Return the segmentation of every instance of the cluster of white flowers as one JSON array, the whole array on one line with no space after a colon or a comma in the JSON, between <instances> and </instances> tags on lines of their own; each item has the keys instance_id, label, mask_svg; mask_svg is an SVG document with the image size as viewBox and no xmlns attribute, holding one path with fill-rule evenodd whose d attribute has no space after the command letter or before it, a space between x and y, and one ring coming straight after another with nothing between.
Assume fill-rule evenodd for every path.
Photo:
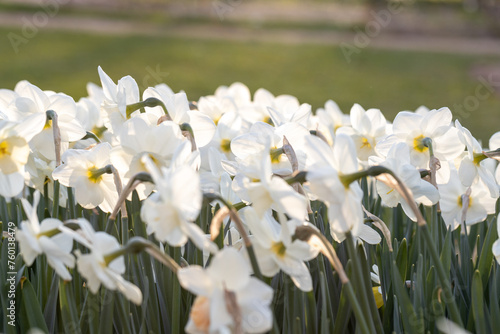
<instances>
[{"instance_id":1,"label":"cluster of white flowers","mask_svg":"<svg viewBox=\"0 0 500 334\"><path fill-rule=\"evenodd\" d=\"M457 121L453 122L451 111L447 108L432 110L422 107L415 111L401 111L391 125L379 109L365 110L357 103L346 116L331 99L313 114L310 104L302 104L291 95L275 96L265 89L258 89L252 97L248 88L240 83L219 87L213 94L190 103L185 92L174 93L165 83L147 88L141 96L136 81L128 75L116 83L99 68L102 87L87 85L89 96L76 102L68 95L43 90L23 80L12 90L0 90L0 195L7 197L24 197L29 186L52 197L55 180L61 184L59 203L65 207L68 196L67 187L74 188L76 201L85 209L98 207L105 212L112 212L119 198L116 177L124 185L139 172L149 172L155 184L141 184L137 189L142 205L141 218L158 241L173 246L184 246L189 239L199 248L214 254L209 268L191 266L178 271L181 285L197 295L186 330L190 332L222 332L236 324L224 301L228 293L234 297L243 317L240 325L245 332L263 332L272 327L270 305L273 295L268 286L253 277L246 253L229 246L220 251L195 221L200 212L204 193L218 194L226 203L247 205L240 212L255 249L259 266L264 276L272 277L280 270L289 275L300 290L312 290L311 276L305 262L317 256L318 250L303 241L293 238L295 229L309 219L310 201L318 200L327 205L331 236L340 243L347 233L372 244L380 242L381 236L365 224L362 203L364 194L358 182L352 182L350 176L371 166L381 165L388 168L406 184L418 205L430 206L439 203L444 221L453 229L481 222L494 212L499 192L500 170L490 151L500 148L500 132L491 137L488 151ZM66 228L55 218L38 222L36 211L39 196L36 192L33 206L23 199L27 219L17 231L24 261L30 266L38 254L45 253L49 263L64 280L72 279L68 269L76 265L93 293L102 285L110 289L118 289L138 305L143 297L139 289L122 278L125 266L117 239L103 232L97 232L84 220L78 220L79 233ZM387 184L377 181L375 188L385 206L394 207L400 204L410 219L417 219L402 196ZM88 248L90 253L71 252L73 239ZM305 183L290 182L301 170L306 172ZM241 235L230 227L233 246ZM500 262L500 240L492 248ZM256 311L261 316L251 318Z\"/></svg>"}]
</instances>

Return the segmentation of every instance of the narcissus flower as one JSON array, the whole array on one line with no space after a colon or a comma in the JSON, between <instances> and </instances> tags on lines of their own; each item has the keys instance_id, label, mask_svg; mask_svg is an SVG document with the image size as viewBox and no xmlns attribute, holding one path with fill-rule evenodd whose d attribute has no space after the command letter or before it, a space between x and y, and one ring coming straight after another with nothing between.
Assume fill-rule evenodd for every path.
<instances>
[{"instance_id":1,"label":"narcissus flower","mask_svg":"<svg viewBox=\"0 0 500 334\"><path fill-rule=\"evenodd\" d=\"M75 236L75 240L90 249L89 253L83 254L78 250L76 250L78 272L86 279L87 283L86 285L93 294L97 293L101 285L110 290L118 290L128 299L139 306L142 302L142 292L137 286L125 280L122 276L126 270L125 263L121 246L116 238L104 232L95 232L87 221L78 220L82 228L79 234L65 230L65 234Z\"/></svg>"},{"instance_id":2,"label":"narcissus flower","mask_svg":"<svg viewBox=\"0 0 500 334\"><path fill-rule=\"evenodd\" d=\"M309 133L306 128L298 124L290 123L277 127L261 122L257 122L251 126L248 133L243 134L233 139L230 144L231 151L237 158L242 160L246 159L250 156L258 154L264 149L266 149L270 158L273 173L282 176L291 174L293 172L291 163L283 151L284 137L286 137L293 149L297 158L298 169L302 170L304 166L306 156L304 152L305 138Z\"/></svg>"},{"instance_id":3,"label":"narcissus flower","mask_svg":"<svg viewBox=\"0 0 500 334\"><path fill-rule=\"evenodd\" d=\"M351 109L350 116L351 127L345 126L338 129L337 133L347 134L351 137L354 143L355 151L358 157L362 161L367 161L368 157L375 154L375 147L379 141L387 135L387 121L379 109L369 109L366 111L358 104L354 104Z\"/></svg>"},{"instance_id":4,"label":"narcissus flower","mask_svg":"<svg viewBox=\"0 0 500 334\"><path fill-rule=\"evenodd\" d=\"M172 95L154 88L148 88L144 93L144 99L152 97L160 100L164 103L172 122L178 125L182 125L183 123L187 123L192 127L197 147L202 147L208 144L214 136L216 129L215 124L210 117L197 110L191 110L189 104L186 94L183 92ZM158 112L159 107L152 108L146 108L146 111L150 110Z\"/></svg>"},{"instance_id":5,"label":"narcissus flower","mask_svg":"<svg viewBox=\"0 0 500 334\"><path fill-rule=\"evenodd\" d=\"M149 156L158 167L165 166L169 166L174 153L181 143L187 140L182 136L180 128L177 124L170 122L164 122L156 124L157 118L150 114L141 114L126 121L123 125L118 135L118 140L120 145L114 148L111 154L111 160L113 164L119 171L124 184L134 175L140 172L147 172L141 158L146 155ZM144 199L150 194L154 187L152 184L140 184L137 190L140 200Z\"/></svg>"},{"instance_id":6,"label":"narcissus flower","mask_svg":"<svg viewBox=\"0 0 500 334\"><path fill-rule=\"evenodd\" d=\"M482 148L478 141L473 137L469 130L461 126L460 122L457 119L455 123L459 131L459 138L467 147L467 155L462 159L459 170L459 177L465 187L470 187L479 177L489 189L491 197L495 198L499 198L499 187L492 173L486 165L484 160L487 158L482 152L483 152Z\"/></svg>"},{"instance_id":7,"label":"narcissus flower","mask_svg":"<svg viewBox=\"0 0 500 334\"><path fill-rule=\"evenodd\" d=\"M448 183L439 185L439 191L441 196L440 205L442 212L442 216L447 226L451 226L452 230L456 229L461 223L464 217L466 225L470 225L484 221L488 214L495 214L495 209L496 199L491 197L488 189L483 182L479 179L470 186L470 194L467 194L468 187L464 186L460 181L457 170L452 167L450 179ZM464 196L468 197L468 207L464 208L465 200Z\"/></svg>"},{"instance_id":8,"label":"narcissus flower","mask_svg":"<svg viewBox=\"0 0 500 334\"><path fill-rule=\"evenodd\" d=\"M16 86L15 90L20 95L13 101L15 110L20 120L24 120L28 117L38 117L38 121L37 128L32 129L34 137L30 141L30 146L32 150L49 160L56 160L55 147L52 121L47 116L47 111L51 110L57 114L59 128L61 139L61 153L65 151L69 146L69 142L73 142L78 140L85 136L86 132L77 118L77 106L73 98L64 94L56 94L52 92L45 92L26 81L21 81Z\"/></svg>"},{"instance_id":9,"label":"narcissus flower","mask_svg":"<svg viewBox=\"0 0 500 334\"><path fill-rule=\"evenodd\" d=\"M241 170L235 177L233 181L233 190L241 199L247 203L251 203L252 207L256 210L258 216L263 217L264 213L271 208L276 211L287 215L298 220L303 220L306 215L306 211L307 203L305 197L296 192L285 180L277 176L273 176L272 169L271 158L269 152L269 144L265 145L261 145L261 150L253 155L249 155L245 160L241 162Z\"/></svg>"},{"instance_id":10,"label":"narcissus flower","mask_svg":"<svg viewBox=\"0 0 500 334\"><path fill-rule=\"evenodd\" d=\"M20 252L24 261L28 266L32 265L37 256L44 254L49 264L63 280L69 281L73 278L66 267L73 268L75 264L75 259L71 253L73 246L73 239L66 235L60 234L58 228L64 224L58 219L49 218L45 219L40 223L37 214L37 208L40 197L40 192L35 191L32 206L24 197L21 201L28 220L21 222L20 227L16 232L16 237L20 247Z\"/></svg>"},{"instance_id":11,"label":"narcissus flower","mask_svg":"<svg viewBox=\"0 0 500 334\"><path fill-rule=\"evenodd\" d=\"M343 114L337 104L333 100L329 100L325 103L324 108L319 108L316 112L316 116L311 123L310 129L320 131L321 133L327 140L330 145L333 145L336 131L341 127L350 125L350 120L349 115Z\"/></svg>"},{"instance_id":12,"label":"narcissus flower","mask_svg":"<svg viewBox=\"0 0 500 334\"><path fill-rule=\"evenodd\" d=\"M350 231L354 236L358 236L362 233L363 219L363 214L361 203L363 196L363 192L360 186L357 182L353 182L348 185L344 184L341 179L343 175L358 172L358 162L354 143L350 137L344 134L338 134L333 149L327 144L319 138L312 136L307 138L308 142L308 157L307 180L309 184L311 192L327 205L328 209L328 216L330 224L330 231L333 237L339 242L345 240L345 233Z\"/></svg>"},{"instance_id":13,"label":"narcissus flower","mask_svg":"<svg viewBox=\"0 0 500 334\"><path fill-rule=\"evenodd\" d=\"M101 106L103 113L103 123L110 132L114 134L118 133L122 125L127 119L127 105L133 104L139 102L140 95L138 86L135 80L130 76L126 76L120 79L117 84L104 72L99 65L98 70L104 94L104 100ZM141 113L139 111L135 111L132 115Z\"/></svg>"},{"instance_id":14,"label":"narcissus flower","mask_svg":"<svg viewBox=\"0 0 500 334\"><path fill-rule=\"evenodd\" d=\"M458 130L452 126L452 112L447 108L440 109L427 112L422 111L418 112L400 112L394 120L392 128L393 134L381 141L377 147L377 152L386 157L391 147L396 143L401 142L405 143L410 149L410 160L413 165L418 168L429 168L429 149L424 143L424 138L431 138L434 154L440 161L449 161L454 159L462 153L465 145L459 141L458 134Z\"/></svg>"},{"instance_id":15,"label":"narcissus flower","mask_svg":"<svg viewBox=\"0 0 500 334\"><path fill-rule=\"evenodd\" d=\"M62 157L63 164L55 169L52 174L53 178L65 186L74 188L76 201L84 208L93 208L99 206L103 211L108 212L112 211L118 199L118 195L112 174L108 174L105 169L110 163L111 144L107 143L102 143L89 150L81 150L71 149L66 152Z\"/></svg>"},{"instance_id":16,"label":"narcissus flower","mask_svg":"<svg viewBox=\"0 0 500 334\"><path fill-rule=\"evenodd\" d=\"M181 286L197 296L191 309L189 321L185 328L186 333L228 333L232 332L251 333L264 333L272 328L272 312L270 308L273 296L273 291L271 287L251 275L251 268L241 253L229 246L216 254L213 258L209 267L205 270L200 266L195 265L180 269L177 273Z\"/></svg>"},{"instance_id":17,"label":"narcissus flower","mask_svg":"<svg viewBox=\"0 0 500 334\"><path fill-rule=\"evenodd\" d=\"M411 161L409 148L406 144L400 142L392 146L385 160L374 156L370 158L371 165L381 165L386 167L396 174L411 192L417 203L429 206L436 204L439 199L439 193L435 186L421 178L420 172L409 162ZM377 181L376 187L383 204L389 207L396 207L400 202L404 211L409 218L416 221L416 217L409 205L403 198L400 193L383 182Z\"/></svg>"},{"instance_id":18,"label":"narcissus flower","mask_svg":"<svg viewBox=\"0 0 500 334\"><path fill-rule=\"evenodd\" d=\"M292 240L293 235L296 227L301 222L297 221L282 221L280 225L272 216L269 212L264 215L263 219L260 220L253 208L244 208L244 214L245 222L250 229L254 238L252 239L260 269L265 276L272 277L278 273L280 269L285 273L288 274L297 287L303 291L312 291L312 281L310 272L304 261L309 261L317 256L318 250L312 247L307 243L298 239Z\"/></svg>"},{"instance_id":19,"label":"narcissus flower","mask_svg":"<svg viewBox=\"0 0 500 334\"><path fill-rule=\"evenodd\" d=\"M199 174L191 167L186 165L174 166L168 169L164 167L159 170L148 156L144 156L143 161L147 169L150 173L156 186L157 192L153 194L145 200L141 209L141 218L147 225L148 234L154 233L156 238L173 246L183 246L190 238L198 248L207 250L214 254L217 250L217 246L206 238L205 234L199 226L194 223L199 214L202 204L202 195Z\"/></svg>"},{"instance_id":20,"label":"narcissus flower","mask_svg":"<svg viewBox=\"0 0 500 334\"><path fill-rule=\"evenodd\" d=\"M5 120L0 120L0 195L6 197L12 197L18 195L22 190L24 186L24 175L25 166L27 163L30 150L26 139L19 134L18 127L23 124L21 123L10 122Z\"/></svg>"}]
</instances>

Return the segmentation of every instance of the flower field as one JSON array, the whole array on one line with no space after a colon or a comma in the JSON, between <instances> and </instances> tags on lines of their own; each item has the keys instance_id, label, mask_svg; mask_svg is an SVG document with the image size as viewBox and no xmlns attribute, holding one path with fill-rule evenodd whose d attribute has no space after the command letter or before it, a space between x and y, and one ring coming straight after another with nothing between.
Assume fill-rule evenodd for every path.
<instances>
[{"instance_id":1,"label":"flower field","mask_svg":"<svg viewBox=\"0 0 500 334\"><path fill-rule=\"evenodd\" d=\"M391 121L379 110L355 105L345 114L332 99L316 110L291 95L276 96L262 87L253 93L242 83L218 87L213 94L194 101L183 91L176 93L164 83L142 90L131 76L113 80L99 67L101 85L87 84L88 96L76 101L66 94L46 91L23 80L12 90L0 89L0 213L3 235L0 248L1 324L4 333L310 333L494 333L500 326L500 225L497 221L500 174L500 132L495 133L485 146L445 108L431 110L423 106L414 111L402 111Z\"/></svg>"}]
</instances>

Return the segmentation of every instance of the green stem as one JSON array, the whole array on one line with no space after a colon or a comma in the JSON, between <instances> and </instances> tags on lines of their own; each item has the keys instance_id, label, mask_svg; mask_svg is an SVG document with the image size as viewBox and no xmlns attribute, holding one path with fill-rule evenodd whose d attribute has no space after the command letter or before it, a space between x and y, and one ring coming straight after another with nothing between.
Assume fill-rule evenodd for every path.
<instances>
[{"instance_id":1,"label":"green stem","mask_svg":"<svg viewBox=\"0 0 500 334\"><path fill-rule=\"evenodd\" d=\"M126 113L127 119L130 118L131 114L135 111L142 108L147 107L155 107L159 106L162 107L163 111L164 111L165 115L168 115L168 111L167 111L166 107L162 101L156 98L151 97L143 101L142 101L132 104L126 106Z\"/></svg>"},{"instance_id":2,"label":"green stem","mask_svg":"<svg viewBox=\"0 0 500 334\"><path fill-rule=\"evenodd\" d=\"M343 285L347 294L348 299L355 314L356 320L360 327L361 332L364 333L374 333L374 330L369 330L368 324L367 323L365 319L365 315L357 299L350 281Z\"/></svg>"},{"instance_id":3,"label":"green stem","mask_svg":"<svg viewBox=\"0 0 500 334\"><path fill-rule=\"evenodd\" d=\"M172 333L180 333L180 322L181 300L181 289L179 281L176 275L175 276L173 284L173 295L172 299L173 303L172 308L172 316L171 320L172 324ZM180 258L181 256L179 247L175 247L173 257L177 264L180 262Z\"/></svg>"},{"instance_id":4,"label":"green stem","mask_svg":"<svg viewBox=\"0 0 500 334\"><path fill-rule=\"evenodd\" d=\"M51 180L46 177L44 182L43 193L43 199L44 209L43 211L47 210L48 212L49 208L49 195L48 184L50 181Z\"/></svg>"},{"instance_id":5,"label":"green stem","mask_svg":"<svg viewBox=\"0 0 500 334\"><path fill-rule=\"evenodd\" d=\"M80 140L93 139L98 143L102 143L101 142L97 135L92 132L88 131L87 130L86 135Z\"/></svg>"},{"instance_id":6,"label":"green stem","mask_svg":"<svg viewBox=\"0 0 500 334\"><path fill-rule=\"evenodd\" d=\"M68 196L67 201L68 201L69 215L69 219L75 219L76 217L76 210L73 193L73 188L69 187L67 189Z\"/></svg>"},{"instance_id":7,"label":"green stem","mask_svg":"<svg viewBox=\"0 0 500 334\"><path fill-rule=\"evenodd\" d=\"M52 216L52 218L58 218L59 216L59 197L60 185L58 180L55 180L54 183L53 205Z\"/></svg>"},{"instance_id":8,"label":"green stem","mask_svg":"<svg viewBox=\"0 0 500 334\"><path fill-rule=\"evenodd\" d=\"M122 244L126 244L128 241L129 240L128 235L129 224L128 223L128 217L122 217L121 220L122 240Z\"/></svg>"}]
</instances>

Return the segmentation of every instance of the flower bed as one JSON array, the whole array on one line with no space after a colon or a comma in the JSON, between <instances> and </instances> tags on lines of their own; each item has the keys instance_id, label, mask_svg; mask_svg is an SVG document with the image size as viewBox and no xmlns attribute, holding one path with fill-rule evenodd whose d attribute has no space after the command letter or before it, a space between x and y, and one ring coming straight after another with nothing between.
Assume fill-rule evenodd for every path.
<instances>
[{"instance_id":1,"label":"flower bed","mask_svg":"<svg viewBox=\"0 0 500 334\"><path fill-rule=\"evenodd\" d=\"M127 75L116 83L99 68L102 87L87 84L89 96L76 102L68 95L43 90L23 80L12 91L0 89L0 212L3 233L0 274L6 287L2 294L3 331L11 334L37 328L45 332L93 333L178 332L202 333L359 332L363 333L461 331L492 332L500 322L500 244L497 227L500 169L497 165L500 132L492 136L487 150L444 108L400 112L391 124L377 108L365 110L357 103L346 116L331 99L316 112L290 95L275 96L261 88L253 96L241 82L218 88L214 94L190 103L185 92L174 93L165 83L146 89L141 95L134 79Z\"/></svg>"}]
</instances>

